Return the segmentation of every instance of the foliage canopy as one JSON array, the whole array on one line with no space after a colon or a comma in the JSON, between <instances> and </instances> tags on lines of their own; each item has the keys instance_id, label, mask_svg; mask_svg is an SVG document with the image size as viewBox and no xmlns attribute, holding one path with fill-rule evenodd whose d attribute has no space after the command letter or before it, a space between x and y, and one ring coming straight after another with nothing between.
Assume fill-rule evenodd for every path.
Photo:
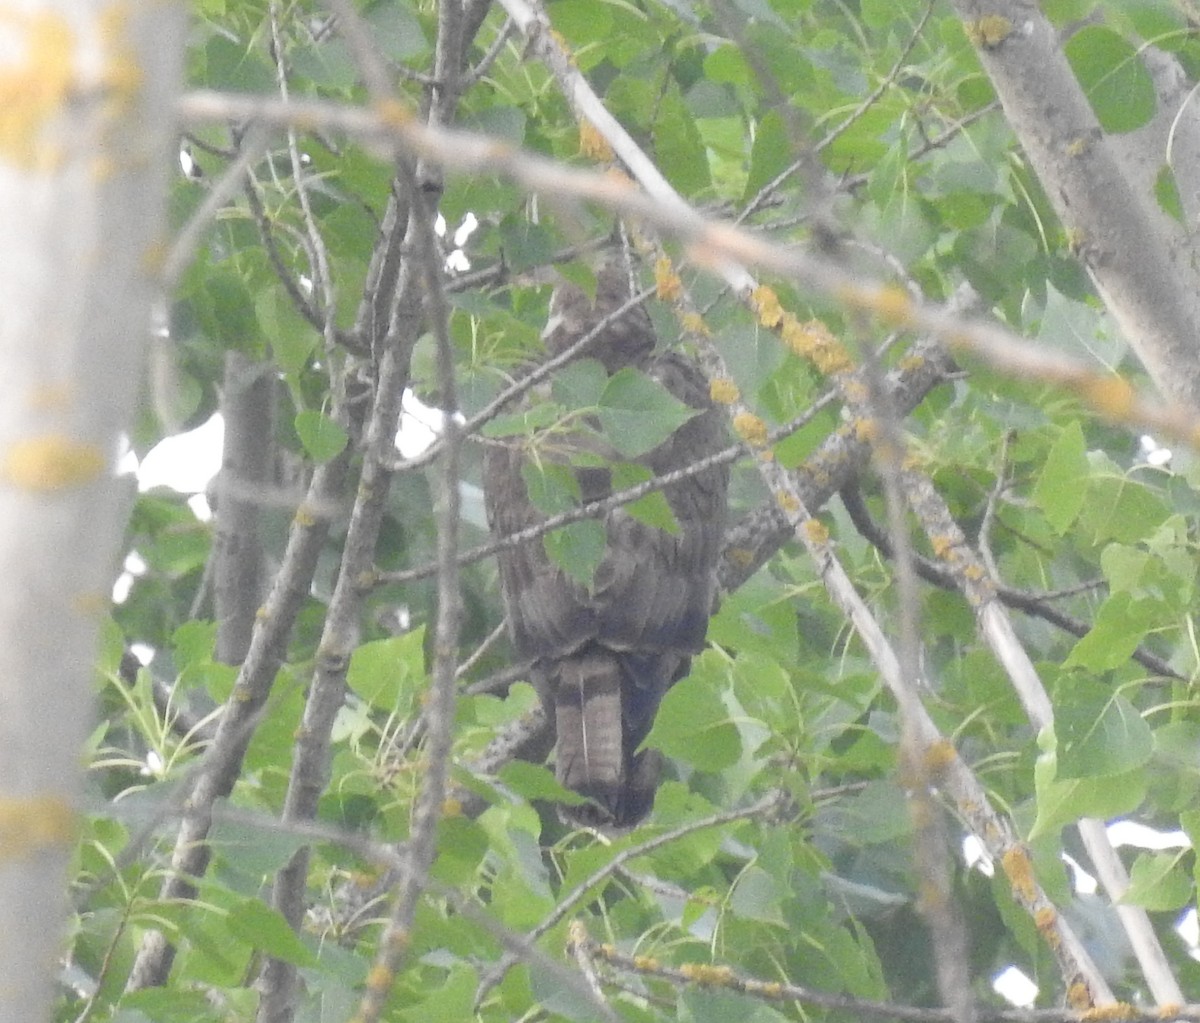
<instances>
[{"instance_id":1,"label":"foliage canopy","mask_svg":"<svg viewBox=\"0 0 1200 1023\"><path fill-rule=\"evenodd\" d=\"M1195 220L1194 106L1177 103L1200 73L1200 13L1182 0L1055 0L1039 5L866 0L553 0L544 11L553 33L523 22L524 3L194 0L184 144L192 170L173 184L175 224L206 223L170 298L169 377L154 383L132 440L136 453L224 411L227 467L210 523L173 491L139 494L127 538L144 565L114 609L100 658L101 718L89 751L93 803L79 847L69 977L60 1020L350 1019L366 988L383 1019L594 1019L859 1018L863 1006L791 991L910 1005L1000 1005L990 980L1013 963L1037 981L1039 1006L1168 1001L1169 980L1194 991L1199 967L1173 925L1197 895L1192 849L1128 852L1129 891L1082 892L1072 861L1110 881L1080 820L1126 818L1198 838L1200 711L1190 686L1200 661L1193 628L1200 474L1187 415L1199 333L1155 355L1118 255L1164 260L1199 294L1184 228ZM634 212L606 122L571 88L577 73L692 210L776 246L753 282L725 265L757 254L697 225L634 167L660 217L624 218L661 340L697 352L731 412L734 519L709 646L665 701L650 739L674 765L648 820L628 835L598 836L561 823L552 769L496 752L497 734L520 736L537 701L503 640L487 640L502 620L479 489L480 444L521 436L534 448L588 413L628 459L653 446L687 414L637 374L607 381L585 362L560 370L526 407L492 404L540 358L550 263L587 286L582 250L614 235L614 210ZM1095 121L1070 137L1009 98L1005 61L1046 38ZM404 390L466 418L425 456L400 461L392 446ZM1121 194L1098 222L1071 197L1099 150L1112 155L1148 232L1132 239ZM596 523L583 519L546 537L550 553L584 580L599 557ZM387 901L364 904L400 842L411 872L390 888L393 940L375 960ZM570 476L549 460L528 481L548 513L576 508ZM1129 944L1115 900L1148 910L1147 932ZM163 888L173 858L198 847L191 885ZM629 510L669 530L669 508L652 491ZM1156 980L1134 954L1159 945L1170 969ZM484 161L448 126L493 140ZM967 833L988 849L980 867L963 861ZM1060 78L1026 84L1060 107ZM614 471L622 487L645 482L628 463ZM135 670L129 649L154 653Z\"/></svg>"}]
</instances>

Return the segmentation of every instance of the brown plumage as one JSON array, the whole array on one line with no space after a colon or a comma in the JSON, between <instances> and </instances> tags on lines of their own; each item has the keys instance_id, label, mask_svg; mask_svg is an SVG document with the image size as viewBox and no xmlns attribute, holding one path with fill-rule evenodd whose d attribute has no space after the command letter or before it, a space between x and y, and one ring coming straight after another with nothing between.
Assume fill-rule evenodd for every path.
<instances>
[{"instance_id":1,"label":"brown plumage","mask_svg":"<svg viewBox=\"0 0 1200 1023\"><path fill-rule=\"evenodd\" d=\"M589 591L581 588L551 563L540 538L499 554L501 584L514 646L532 662L531 677L556 727L556 773L563 785L595 801L575 817L594 823L631 824L648 812L659 780L659 754L636 750L649 731L664 692L688 672L691 656L702 647L713 597L714 572L725 524L728 469L722 465L671 485L664 491L680 529L675 534L643 524L619 508L604 518L608 544ZM629 365L656 379L679 400L700 410L661 445L636 460L657 476L685 466L725 446L723 418L711 404L705 379L693 363L677 352L654 353L655 334L647 313L640 306L603 331L584 355L601 361L610 375ZM624 268L613 262L600 271L594 305L575 285L560 284L552 298L546 341L551 353L566 349L627 300L629 292ZM500 538L545 520L530 502L521 473L527 455L518 445L489 447L483 472L490 528ZM584 501L601 498L612 492L607 469L575 469Z\"/></svg>"}]
</instances>

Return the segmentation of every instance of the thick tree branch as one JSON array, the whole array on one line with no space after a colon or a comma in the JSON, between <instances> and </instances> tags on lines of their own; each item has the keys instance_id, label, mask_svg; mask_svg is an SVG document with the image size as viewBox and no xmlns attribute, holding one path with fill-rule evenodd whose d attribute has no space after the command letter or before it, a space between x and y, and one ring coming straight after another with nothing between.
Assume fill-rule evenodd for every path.
<instances>
[{"instance_id":1,"label":"thick tree branch","mask_svg":"<svg viewBox=\"0 0 1200 1023\"><path fill-rule=\"evenodd\" d=\"M1129 182L1058 42L1057 32L1031 0L953 0L978 48L980 60L993 83L1010 124L1115 319L1161 392L1170 399L1200 408L1200 358L1196 357L1200 330L1200 294L1192 268L1197 264L1197 253L1153 206L1154 197Z\"/></svg>"}]
</instances>

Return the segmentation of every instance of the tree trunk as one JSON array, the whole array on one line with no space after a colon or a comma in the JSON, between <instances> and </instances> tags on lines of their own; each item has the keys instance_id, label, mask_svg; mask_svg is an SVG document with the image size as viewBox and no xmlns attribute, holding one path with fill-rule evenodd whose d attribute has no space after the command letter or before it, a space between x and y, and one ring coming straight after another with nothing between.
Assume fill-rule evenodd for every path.
<instances>
[{"instance_id":1,"label":"tree trunk","mask_svg":"<svg viewBox=\"0 0 1200 1023\"><path fill-rule=\"evenodd\" d=\"M174 4L129 5L94 0L7 3L0 31L0 223L5 227L0 262L0 373L6 389L0 405L0 695L0 1022L48 1020L65 903L66 866L74 844L82 787L80 749L92 725L90 694L96 633L106 614L127 504L113 470L121 433L127 426L142 373L142 359L164 228L165 173L182 53L185 10Z\"/></svg>"}]
</instances>

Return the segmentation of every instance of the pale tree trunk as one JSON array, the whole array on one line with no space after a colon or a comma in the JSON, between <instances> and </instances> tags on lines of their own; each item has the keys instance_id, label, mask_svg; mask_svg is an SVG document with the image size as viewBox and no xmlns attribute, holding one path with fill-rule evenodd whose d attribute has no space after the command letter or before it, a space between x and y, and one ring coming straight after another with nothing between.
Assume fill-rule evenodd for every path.
<instances>
[{"instance_id":1,"label":"pale tree trunk","mask_svg":"<svg viewBox=\"0 0 1200 1023\"><path fill-rule=\"evenodd\" d=\"M75 834L82 786L80 750L91 726L91 689L96 632L106 612L126 507L112 473L120 433L128 424L139 382L155 273L164 255L164 197L175 100L181 68L185 9L176 3L133 4L111 0L26 0L3 4L0 22L0 351L0 699L0 1023L48 1020L66 907L66 868Z\"/></svg>"}]
</instances>

